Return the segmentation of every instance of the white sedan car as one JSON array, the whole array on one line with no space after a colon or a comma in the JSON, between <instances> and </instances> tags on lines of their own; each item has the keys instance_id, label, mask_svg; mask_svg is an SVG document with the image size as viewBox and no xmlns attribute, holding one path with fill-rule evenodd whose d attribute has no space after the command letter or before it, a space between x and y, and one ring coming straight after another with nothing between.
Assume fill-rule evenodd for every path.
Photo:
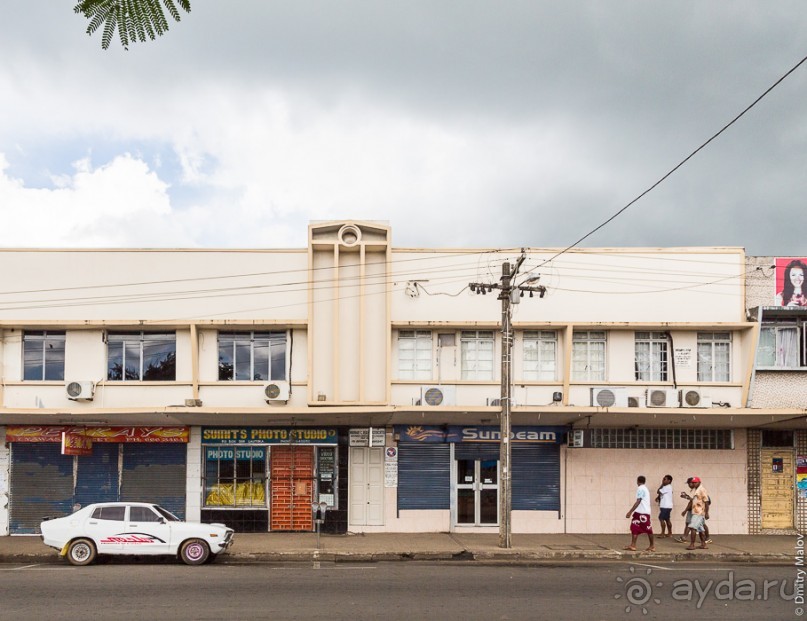
<instances>
[{"instance_id":1,"label":"white sedan car","mask_svg":"<svg viewBox=\"0 0 807 621\"><path fill-rule=\"evenodd\" d=\"M41 524L42 539L45 545L58 549L74 565L87 565L93 562L99 554L136 555L178 555L187 565L201 565L225 550L232 544L234 531L222 524L211 524L184 522L163 508L154 504L130 502L109 502L89 505L66 517L45 520Z\"/></svg>"}]
</instances>

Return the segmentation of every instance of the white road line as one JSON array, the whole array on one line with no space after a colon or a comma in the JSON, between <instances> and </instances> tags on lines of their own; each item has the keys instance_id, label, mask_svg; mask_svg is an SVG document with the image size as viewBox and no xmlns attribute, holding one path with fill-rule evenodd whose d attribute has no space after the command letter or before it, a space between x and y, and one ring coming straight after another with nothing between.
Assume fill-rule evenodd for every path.
<instances>
[{"instance_id":1,"label":"white road line","mask_svg":"<svg viewBox=\"0 0 807 621\"><path fill-rule=\"evenodd\" d=\"M630 563L634 565L667 571L689 572L687 573L696 572L722 572L733 571L737 566L714 567L710 568L702 568L690 565L686 566L668 567L639 563Z\"/></svg>"}]
</instances>

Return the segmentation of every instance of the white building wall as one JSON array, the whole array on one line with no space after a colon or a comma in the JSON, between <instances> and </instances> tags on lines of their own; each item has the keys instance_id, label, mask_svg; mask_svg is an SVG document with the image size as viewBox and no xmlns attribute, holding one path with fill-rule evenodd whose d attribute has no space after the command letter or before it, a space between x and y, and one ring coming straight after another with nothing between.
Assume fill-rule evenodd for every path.
<instances>
[{"instance_id":1,"label":"white building wall","mask_svg":"<svg viewBox=\"0 0 807 621\"><path fill-rule=\"evenodd\" d=\"M713 501L709 524L711 534L748 534L747 479L746 475L747 459L746 435L744 430L735 430L734 435L735 448L731 450L670 450L570 449L566 466L566 489L561 493L565 498L565 533L628 533L630 522L624 517L635 501L636 477L644 474L653 499L663 476L670 473L673 477L674 501L672 520L674 533L683 532L683 519L680 515L687 503L679 497L680 491L687 491L686 479L694 475L701 478ZM658 530L658 507L653 503L653 528Z\"/></svg>"},{"instance_id":2,"label":"white building wall","mask_svg":"<svg viewBox=\"0 0 807 621\"><path fill-rule=\"evenodd\" d=\"M203 482L202 464L201 427L195 426L190 428L189 441L187 445L186 488L186 521L201 521L201 510L203 490L202 488Z\"/></svg>"}]
</instances>

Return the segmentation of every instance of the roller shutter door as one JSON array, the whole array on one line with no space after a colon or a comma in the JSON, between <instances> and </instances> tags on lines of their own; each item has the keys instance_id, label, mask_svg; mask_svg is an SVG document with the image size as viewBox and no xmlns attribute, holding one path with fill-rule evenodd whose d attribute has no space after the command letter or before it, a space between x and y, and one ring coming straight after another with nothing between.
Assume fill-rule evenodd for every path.
<instances>
[{"instance_id":1,"label":"roller shutter door","mask_svg":"<svg viewBox=\"0 0 807 621\"><path fill-rule=\"evenodd\" d=\"M119 444L103 443L93 443L92 456L77 456L77 473L75 495L75 503L83 507L93 503L118 501L119 467Z\"/></svg>"},{"instance_id":2,"label":"roller shutter door","mask_svg":"<svg viewBox=\"0 0 807 621\"><path fill-rule=\"evenodd\" d=\"M417 509L450 509L450 444L418 445L403 443L399 445L398 510Z\"/></svg>"},{"instance_id":3,"label":"roller shutter door","mask_svg":"<svg viewBox=\"0 0 807 621\"><path fill-rule=\"evenodd\" d=\"M10 533L15 534L40 534L39 526L44 516L61 517L72 513L73 505L74 457L62 455L60 443L12 443L11 448L10 493Z\"/></svg>"},{"instance_id":4,"label":"roller shutter door","mask_svg":"<svg viewBox=\"0 0 807 621\"><path fill-rule=\"evenodd\" d=\"M121 501L130 501L149 502L159 504L183 520L185 516L186 464L187 448L185 444L149 443L123 444L123 462L120 497Z\"/></svg>"},{"instance_id":5,"label":"roller shutter door","mask_svg":"<svg viewBox=\"0 0 807 621\"><path fill-rule=\"evenodd\" d=\"M455 443L454 456L455 460L474 460L491 461L489 460L499 461L500 455L500 445L497 443L473 443L468 442L464 443Z\"/></svg>"},{"instance_id":6,"label":"roller shutter door","mask_svg":"<svg viewBox=\"0 0 807 621\"><path fill-rule=\"evenodd\" d=\"M555 444L518 444L514 443L512 447L512 509L517 510L539 510L560 511L560 453L559 446Z\"/></svg>"}]
</instances>

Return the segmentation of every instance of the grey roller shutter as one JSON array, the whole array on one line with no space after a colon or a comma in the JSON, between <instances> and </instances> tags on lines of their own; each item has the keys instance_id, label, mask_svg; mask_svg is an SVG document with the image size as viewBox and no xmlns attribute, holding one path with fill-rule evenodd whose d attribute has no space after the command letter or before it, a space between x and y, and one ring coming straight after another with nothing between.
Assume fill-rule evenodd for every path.
<instances>
[{"instance_id":1,"label":"grey roller shutter","mask_svg":"<svg viewBox=\"0 0 807 621\"><path fill-rule=\"evenodd\" d=\"M185 517L186 463L187 448L185 444L159 443L132 443L123 445L123 467L121 477L121 501L138 501L159 504L182 519Z\"/></svg>"},{"instance_id":2,"label":"grey roller shutter","mask_svg":"<svg viewBox=\"0 0 807 621\"><path fill-rule=\"evenodd\" d=\"M512 509L517 510L541 510L558 511L560 507L560 450L557 444L514 444L512 448Z\"/></svg>"},{"instance_id":3,"label":"grey roller shutter","mask_svg":"<svg viewBox=\"0 0 807 621\"><path fill-rule=\"evenodd\" d=\"M465 443L456 443L454 451L454 460L475 460L488 461L493 460L498 461L500 457L500 443L473 443L467 442Z\"/></svg>"},{"instance_id":4,"label":"grey roller shutter","mask_svg":"<svg viewBox=\"0 0 807 621\"><path fill-rule=\"evenodd\" d=\"M44 516L61 517L72 513L73 505L73 456L62 456L60 443L11 443L10 495L10 533L15 534L40 534L40 524Z\"/></svg>"},{"instance_id":5,"label":"grey roller shutter","mask_svg":"<svg viewBox=\"0 0 807 621\"><path fill-rule=\"evenodd\" d=\"M434 444L420 445L401 443L399 447L399 456L398 506L399 510L416 509L450 509L450 444Z\"/></svg>"}]
</instances>

